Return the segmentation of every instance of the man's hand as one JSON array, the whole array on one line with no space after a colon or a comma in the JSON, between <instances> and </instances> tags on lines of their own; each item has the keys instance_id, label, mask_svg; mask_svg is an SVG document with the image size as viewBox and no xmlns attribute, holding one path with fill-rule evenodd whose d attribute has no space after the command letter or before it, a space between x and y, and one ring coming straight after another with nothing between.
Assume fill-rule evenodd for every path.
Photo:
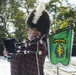
<instances>
[{"instance_id":1,"label":"man's hand","mask_svg":"<svg viewBox=\"0 0 76 75\"><path fill-rule=\"evenodd\" d=\"M8 56L8 53L5 49L3 52L4 56Z\"/></svg>"}]
</instances>

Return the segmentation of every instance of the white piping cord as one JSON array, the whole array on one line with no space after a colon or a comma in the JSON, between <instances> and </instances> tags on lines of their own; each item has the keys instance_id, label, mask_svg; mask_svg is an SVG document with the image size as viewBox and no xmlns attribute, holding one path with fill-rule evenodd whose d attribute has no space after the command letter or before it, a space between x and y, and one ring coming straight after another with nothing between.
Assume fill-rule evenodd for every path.
<instances>
[{"instance_id":1,"label":"white piping cord","mask_svg":"<svg viewBox=\"0 0 76 75\"><path fill-rule=\"evenodd\" d=\"M36 55L37 65L38 71L38 75L40 75L39 63L38 57L39 47L39 42L37 42L37 50ZM40 39L42 40L45 35L42 35L44 36Z\"/></svg>"},{"instance_id":2,"label":"white piping cord","mask_svg":"<svg viewBox=\"0 0 76 75\"><path fill-rule=\"evenodd\" d=\"M39 63L38 57L38 53L37 53L39 49L39 42L37 42L37 50L36 55L37 65L38 71L38 75L40 75Z\"/></svg>"}]
</instances>

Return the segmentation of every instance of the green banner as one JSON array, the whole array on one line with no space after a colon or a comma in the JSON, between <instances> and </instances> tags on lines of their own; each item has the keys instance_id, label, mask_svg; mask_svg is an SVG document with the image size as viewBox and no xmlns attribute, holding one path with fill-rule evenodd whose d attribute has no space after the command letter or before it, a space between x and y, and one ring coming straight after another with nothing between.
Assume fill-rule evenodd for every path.
<instances>
[{"instance_id":1,"label":"green banner","mask_svg":"<svg viewBox=\"0 0 76 75\"><path fill-rule=\"evenodd\" d=\"M67 66L69 63L71 54L72 44L72 28L66 28L68 29L61 30L51 35L49 35L49 47L50 51L49 49L49 55L51 63L55 65L56 64L60 63L64 65L65 66Z\"/></svg>"}]
</instances>

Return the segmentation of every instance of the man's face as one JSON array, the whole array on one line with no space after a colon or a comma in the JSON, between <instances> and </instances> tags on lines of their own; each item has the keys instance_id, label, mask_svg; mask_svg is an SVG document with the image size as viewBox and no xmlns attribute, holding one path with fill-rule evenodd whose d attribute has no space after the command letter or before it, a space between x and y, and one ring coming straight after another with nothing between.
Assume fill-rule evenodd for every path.
<instances>
[{"instance_id":1,"label":"man's face","mask_svg":"<svg viewBox=\"0 0 76 75\"><path fill-rule=\"evenodd\" d=\"M28 34L29 40L30 40L38 36L38 31L35 29L29 28L28 30Z\"/></svg>"}]
</instances>

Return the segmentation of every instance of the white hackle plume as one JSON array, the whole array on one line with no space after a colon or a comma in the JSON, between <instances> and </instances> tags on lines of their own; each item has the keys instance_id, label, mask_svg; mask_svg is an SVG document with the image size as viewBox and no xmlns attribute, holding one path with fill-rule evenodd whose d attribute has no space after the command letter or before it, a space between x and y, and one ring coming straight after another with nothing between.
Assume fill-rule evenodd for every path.
<instances>
[{"instance_id":1,"label":"white hackle plume","mask_svg":"<svg viewBox=\"0 0 76 75\"><path fill-rule=\"evenodd\" d=\"M42 13L45 9L45 5L41 4L38 4L40 5L36 8L36 12L34 13L34 17L32 23L36 24L40 17L41 15L42 17Z\"/></svg>"}]
</instances>

